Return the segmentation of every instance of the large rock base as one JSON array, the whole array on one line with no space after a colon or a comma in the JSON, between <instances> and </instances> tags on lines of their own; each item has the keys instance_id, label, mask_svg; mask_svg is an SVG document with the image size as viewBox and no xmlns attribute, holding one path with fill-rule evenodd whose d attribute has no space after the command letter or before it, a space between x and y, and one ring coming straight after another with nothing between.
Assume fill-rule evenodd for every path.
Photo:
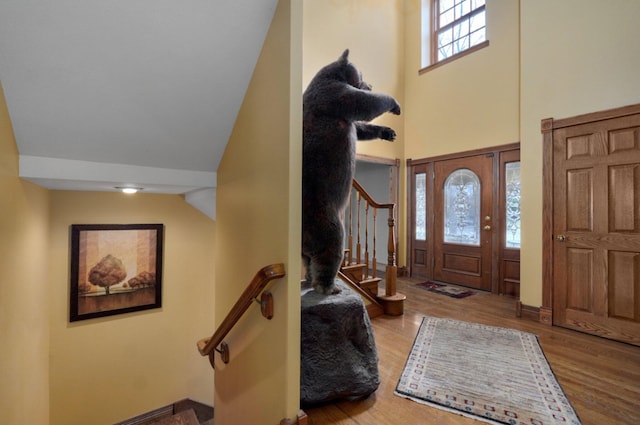
<instances>
[{"instance_id":1,"label":"large rock base","mask_svg":"<svg viewBox=\"0 0 640 425\"><path fill-rule=\"evenodd\" d=\"M302 284L301 339L301 401L303 405L319 404L339 399L354 399L367 397L378 388L380 381L378 369L378 357L371 323L363 301L360 296L340 280L336 280L336 285L343 290L337 295L322 295L317 293L307 284Z\"/></svg>"}]
</instances>

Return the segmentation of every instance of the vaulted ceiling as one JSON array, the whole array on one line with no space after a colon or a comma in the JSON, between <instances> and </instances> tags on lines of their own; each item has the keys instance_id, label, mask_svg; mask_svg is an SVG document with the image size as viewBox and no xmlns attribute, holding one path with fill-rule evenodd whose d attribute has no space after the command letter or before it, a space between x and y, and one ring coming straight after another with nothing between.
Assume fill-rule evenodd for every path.
<instances>
[{"instance_id":1,"label":"vaulted ceiling","mask_svg":"<svg viewBox=\"0 0 640 425\"><path fill-rule=\"evenodd\" d=\"M50 189L83 190L114 190L115 186L139 186L152 193L186 193L215 187L216 171L229 138L277 4L277 0L1 0L0 5L0 76L20 156L20 176Z\"/></svg>"}]
</instances>

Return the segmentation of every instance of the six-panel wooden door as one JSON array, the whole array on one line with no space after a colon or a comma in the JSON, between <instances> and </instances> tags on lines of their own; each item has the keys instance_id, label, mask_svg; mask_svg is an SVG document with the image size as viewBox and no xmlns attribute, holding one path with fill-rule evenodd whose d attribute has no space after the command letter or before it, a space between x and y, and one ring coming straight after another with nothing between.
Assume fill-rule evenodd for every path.
<instances>
[{"instance_id":1,"label":"six-panel wooden door","mask_svg":"<svg viewBox=\"0 0 640 425\"><path fill-rule=\"evenodd\" d=\"M640 345L640 114L564 127L553 131L553 324Z\"/></svg>"}]
</instances>

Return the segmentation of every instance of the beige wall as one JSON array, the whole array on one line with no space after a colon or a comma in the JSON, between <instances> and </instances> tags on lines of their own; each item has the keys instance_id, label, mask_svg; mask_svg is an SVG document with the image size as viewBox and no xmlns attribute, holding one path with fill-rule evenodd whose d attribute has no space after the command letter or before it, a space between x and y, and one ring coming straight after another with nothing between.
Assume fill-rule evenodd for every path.
<instances>
[{"instance_id":1,"label":"beige wall","mask_svg":"<svg viewBox=\"0 0 640 425\"><path fill-rule=\"evenodd\" d=\"M96 192L51 191L49 272L47 278L49 292L51 340L50 345L50 371L51 425L110 424L154 409L184 398L191 398L211 405L213 401L213 373L206 358L200 356L196 347L196 341L213 333L214 307L214 253L215 223L185 202L180 195L127 194ZM163 305L161 309L69 323L69 235L71 224L123 224L128 223L164 223Z\"/></svg>"},{"instance_id":2,"label":"beige wall","mask_svg":"<svg viewBox=\"0 0 640 425\"><path fill-rule=\"evenodd\" d=\"M48 254L47 246L48 224L48 191L18 179L18 153L3 92L0 84L0 271L0 357L0 424L47 424L49 419L49 322L48 318L50 286L47 274Z\"/></svg>"},{"instance_id":3,"label":"beige wall","mask_svg":"<svg viewBox=\"0 0 640 425\"><path fill-rule=\"evenodd\" d=\"M252 305L225 339L230 348L230 362L225 365L216 354L215 387L215 424L275 424L285 417L293 418L299 409L300 327L300 254L301 106L300 47L296 41L300 38L301 7L298 1L281 0L278 6L229 142L218 170L217 205L216 278L216 323L220 323L259 269L272 263L284 263L287 277L273 281L268 288L274 295L274 316L270 321L262 317L258 306Z\"/></svg>"},{"instance_id":4,"label":"beige wall","mask_svg":"<svg viewBox=\"0 0 640 425\"><path fill-rule=\"evenodd\" d=\"M541 305L542 229L542 139L540 131L540 121L545 118L563 118L640 102L640 49L638 49L640 4L637 0L617 0L604 2L597 0L521 0L522 37L521 102L522 204L522 259L521 267L522 283L521 298L524 304L536 306Z\"/></svg>"},{"instance_id":5,"label":"beige wall","mask_svg":"<svg viewBox=\"0 0 640 425\"><path fill-rule=\"evenodd\" d=\"M490 46L419 75L421 64L421 0L408 0L405 28L405 69L405 127L406 141L405 158L416 159L517 142L519 138L519 2L512 0L487 0L487 30Z\"/></svg>"}]
</instances>

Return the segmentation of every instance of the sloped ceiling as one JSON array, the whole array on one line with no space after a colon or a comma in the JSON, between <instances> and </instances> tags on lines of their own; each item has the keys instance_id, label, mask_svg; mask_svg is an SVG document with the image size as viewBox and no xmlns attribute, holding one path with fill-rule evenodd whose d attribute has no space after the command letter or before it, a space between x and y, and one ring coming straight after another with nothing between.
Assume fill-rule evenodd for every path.
<instances>
[{"instance_id":1,"label":"sloped ceiling","mask_svg":"<svg viewBox=\"0 0 640 425\"><path fill-rule=\"evenodd\" d=\"M215 188L216 171L231 132L277 4L277 0L1 0L0 5L0 74L20 156L20 176L50 189L83 190L114 190L115 186L134 185L156 193L186 193Z\"/></svg>"}]
</instances>

